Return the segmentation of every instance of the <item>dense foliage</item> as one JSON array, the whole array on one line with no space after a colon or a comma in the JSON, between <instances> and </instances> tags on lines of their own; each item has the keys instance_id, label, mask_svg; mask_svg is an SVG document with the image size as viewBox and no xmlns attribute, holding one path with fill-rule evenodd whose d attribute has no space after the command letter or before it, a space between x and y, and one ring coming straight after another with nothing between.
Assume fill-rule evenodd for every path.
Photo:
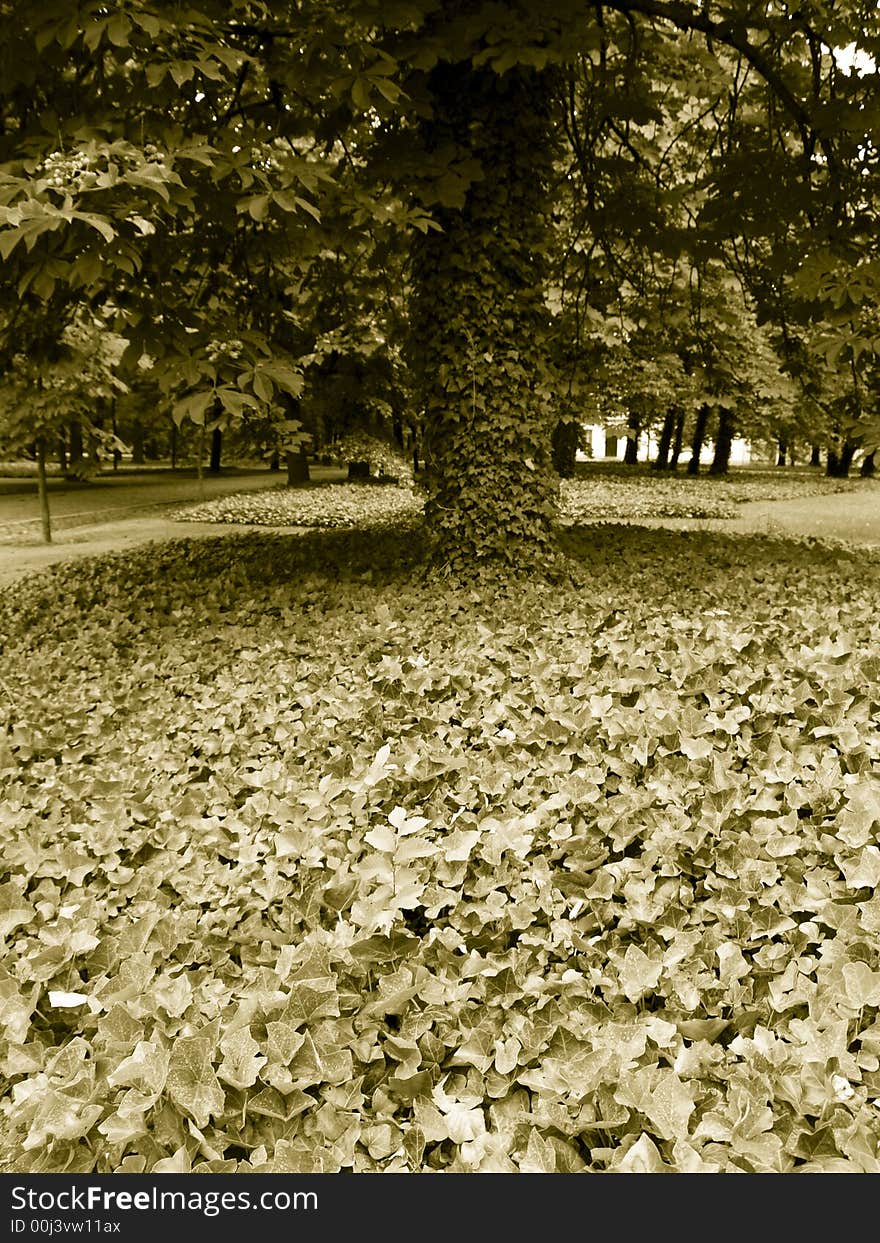
<instances>
[{"instance_id":1,"label":"dense foliage","mask_svg":"<svg viewBox=\"0 0 880 1243\"><path fill-rule=\"evenodd\" d=\"M876 826L880 816L880 575L869 551L833 551L818 545L605 527L565 535L569 551L589 562L589 588L560 588L548 612L546 593L523 582L502 596L418 586L419 540L412 532L247 536L165 546L59 569L0 593L4 866L0 918L8 946L1 977L4 1168L59 1171L562 1170L880 1171L880 970Z\"/></svg>"}]
</instances>

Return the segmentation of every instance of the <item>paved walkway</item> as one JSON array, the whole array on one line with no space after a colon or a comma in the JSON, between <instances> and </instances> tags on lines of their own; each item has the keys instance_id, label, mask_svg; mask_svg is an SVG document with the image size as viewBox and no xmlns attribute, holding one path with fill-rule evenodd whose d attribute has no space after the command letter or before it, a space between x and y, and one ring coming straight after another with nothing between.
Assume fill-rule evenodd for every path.
<instances>
[{"instance_id":1,"label":"paved walkway","mask_svg":"<svg viewBox=\"0 0 880 1243\"><path fill-rule=\"evenodd\" d=\"M880 545L880 484L879 480L877 486L854 493L817 496L795 500L750 502L740 507L740 516L731 520L692 520L658 519L638 524L677 529L685 528L714 530L733 533L760 533L840 539L871 546ZM126 550L151 541L231 535L241 531L298 530L302 528L273 528L253 525L177 522L165 517L154 515L117 520L60 531L50 546L33 542L17 546L0 546L0 588L27 573L81 557Z\"/></svg>"}]
</instances>

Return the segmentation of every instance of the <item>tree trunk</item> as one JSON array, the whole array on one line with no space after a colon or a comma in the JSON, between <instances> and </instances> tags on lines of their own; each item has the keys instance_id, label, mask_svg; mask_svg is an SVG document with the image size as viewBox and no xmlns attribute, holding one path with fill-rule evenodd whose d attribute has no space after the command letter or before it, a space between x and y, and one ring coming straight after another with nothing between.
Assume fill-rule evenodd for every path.
<instances>
[{"instance_id":1,"label":"tree trunk","mask_svg":"<svg viewBox=\"0 0 880 1243\"><path fill-rule=\"evenodd\" d=\"M821 464L821 451L819 445L813 444L811 448L810 467L819 467Z\"/></svg>"},{"instance_id":2,"label":"tree trunk","mask_svg":"<svg viewBox=\"0 0 880 1243\"><path fill-rule=\"evenodd\" d=\"M699 473L700 465L700 457L705 439L707 426L711 408L708 403L703 403L697 413L691 448L691 458L687 467L687 474L695 475Z\"/></svg>"},{"instance_id":3,"label":"tree trunk","mask_svg":"<svg viewBox=\"0 0 880 1243\"><path fill-rule=\"evenodd\" d=\"M875 460L876 450L866 455L862 462L860 469L860 477L870 477L875 475L877 469Z\"/></svg>"},{"instance_id":4,"label":"tree trunk","mask_svg":"<svg viewBox=\"0 0 880 1243\"><path fill-rule=\"evenodd\" d=\"M629 433L626 440L623 462L628 465L636 465L638 461L638 450L640 435L639 421L636 416L631 416L628 425Z\"/></svg>"},{"instance_id":5,"label":"tree trunk","mask_svg":"<svg viewBox=\"0 0 880 1243\"><path fill-rule=\"evenodd\" d=\"M280 452L276 449L272 454L270 459L269 468L271 472L276 472L280 471Z\"/></svg>"},{"instance_id":6,"label":"tree trunk","mask_svg":"<svg viewBox=\"0 0 880 1243\"><path fill-rule=\"evenodd\" d=\"M176 421L172 418L171 422L170 437L170 444L171 466L172 470L176 469L177 463L177 455L178 427Z\"/></svg>"},{"instance_id":7,"label":"tree trunk","mask_svg":"<svg viewBox=\"0 0 880 1243\"><path fill-rule=\"evenodd\" d=\"M778 439L777 452L777 459L776 463L777 467L785 467L787 463L788 444L785 438L781 437Z\"/></svg>"},{"instance_id":8,"label":"tree trunk","mask_svg":"<svg viewBox=\"0 0 880 1243\"><path fill-rule=\"evenodd\" d=\"M68 464L68 456L66 439L63 433L58 437L58 459L60 468L63 474L67 474Z\"/></svg>"},{"instance_id":9,"label":"tree trunk","mask_svg":"<svg viewBox=\"0 0 880 1243\"><path fill-rule=\"evenodd\" d=\"M651 467L655 470L667 470L670 450L676 422L676 412L674 408L666 412L658 444L657 455Z\"/></svg>"},{"instance_id":10,"label":"tree trunk","mask_svg":"<svg viewBox=\"0 0 880 1243\"><path fill-rule=\"evenodd\" d=\"M83 461L84 451L81 423L77 420L72 420L69 426L69 444L68 469L73 470Z\"/></svg>"},{"instance_id":11,"label":"tree trunk","mask_svg":"<svg viewBox=\"0 0 880 1243\"><path fill-rule=\"evenodd\" d=\"M222 444L222 430L218 427L212 430L209 471L214 474L219 474L221 466Z\"/></svg>"},{"instance_id":12,"label":"tree trunk","mask_svg":"<svg viewBox=\"0 0 880 1243\"><path fill-rule=\"evenodd\" d=\"M835 449L829 449L827 455L826 476L836 478L848 478L850 469L855 452L857 446L851 442L846 441L839 452Z\"/></svg>"},{"instance_id":13,"label":"tree trunk","mask_svg":"<svg viewBox=\"0 0 880 1243\"><path fill-rule=\"evenodd\" d=\"M425 88L432 115L419 126L427 159L452 147L483 170L466 188L462 206L448 200L431 211L441 229L415 235L413 244L410 358L416 390L427 413L422 450L428 464L430 493L426 503L426 525L434 564L445 572L466 577L486 564L536 568L554 560L555 516L558 485L551 458L552 409L544 346L549 319L543 298L548 244L548 183L553 171L552 116L555 72L515 66L500 76L489 68L441 61L429 73ZM459 0L443 0L433 20L439 31L459 14Z\"/></svg>"},{"instance_id":14,"label":"tree trunk","mask_svg":"<svg viewBox=\"0 0 880 1243\"><path fill-rule=\"evenodd\" d=\"M668 465L669 471L676 471L682 447L684 426L686 416L684 410L679 410L676 419L672 450Z\"/></svg>"},{"instance_id":15,"label":"tree trunk","mask_svg":"<svg viewBox=\"0 0 880 1243\"><path fill-rule=\"evenodd\" d=\"M715 476L726 474L729 470L732 442L735 432L733 411L721 405L719 409L718 427L713 458L709 473Z\"/></svg>"},{"instance_id":16,"label":"tree trunk","mask_svg":"<svg viewBox=\"0 0 880 1243\"><path fill-rule=\"evenodd\" d=\"M203 423L199 428L197 451L197 468L198 496L199 500L204 500L205 496L204 477L204 456L205 450L206 430Z\"/></svg>"},{"instance_id":17,"label":"tree trunk","mask_svg":"<svg viewBox=\"0 0 880 1243\"><path fill-rule=\"evenodd\" d=\"M297 486L309 483L310 479L308 455L304 444L296 452L291 451L286 454L287 486Z\"/></svg>"},{"instance_id":18,"label":"tree trunk","mask_svg":"<svg viewBox=\"0 0 880 1243\"><path fill-rule=\"evenodd\" d=\"M48 544L52 542L51 524L46 471L46 449L44 437L40 437L37 441L36 447L37 453L37 480L39 504L43 541Z\"/></svg>"},{"instance_id":19,"label":"tree trunk","mask_svg":"<svg viewBox=\"0 0 880 1243\"><path fill-rule=\"evenodd\" d=\"M580 426L578 422L562 419L556 425L553 432L552 441L553 464L557 474L564 479L574 477L576 465L576 457L580 439Z\"/></svg>"},{"instance_id":20,"label":"tree trunk","mask_svg":"<svg viewBox=\"0 0 880 1243\"><path fill-rule=\"evenodd\" d=\"M144 428L142 422L138 419L134 419L132 427L132 463L140 465L144 464L145 460L144 443Z\"/></svg>"}]
</instances>

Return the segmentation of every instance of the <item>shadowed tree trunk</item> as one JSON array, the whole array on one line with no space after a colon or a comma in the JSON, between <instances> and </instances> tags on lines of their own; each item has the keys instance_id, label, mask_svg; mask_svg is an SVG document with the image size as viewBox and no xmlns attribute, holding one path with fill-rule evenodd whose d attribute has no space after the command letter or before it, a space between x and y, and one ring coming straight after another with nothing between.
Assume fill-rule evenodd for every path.
<instances>
[{"instance_id":1,"label":"shadowed tree trunk","mask_svg":"<svg viewBox=\"0 0 880 1243\"><path fill-rule=\"evenodd\" d=\"M298 450L286 453L287 481L287 486L297 486L309 483L310 479L308 456L304 443Z\"/></svg>"},{"instance_id":2,"label":"shadowed tree trunk","mask_svg":"<svg viewBox=\"0 0 880 1243\"><path fill-rule=\"evenodd\" d=\"M705 439L708 421L711 410L710 404L704 403L698 409L691 445L691 458L687 467L687 474L695 475L699 473L700 465L700 457Z\"/></svg>"},{"instance_id":3,"label":"shadowed tree trunk","mask_svg":"<svg viewBox=\"0 0 880 1243\"><path fill-rule=\"evenodd\" d=\"M726 474L729 470L732 442L735 432L735 428L733 412L729 408L721 406L719 410L718 426L714 454L709 473L716 476Z\"/></svg>"},{"instance_id":4,"label":"shadowed tree trunk","mask_svg":"<svg viewBox=\"0 0 880 1243\"><path fill-rule=\"evenodd\" d=\"M821 466L821 451L819 445L813 444L811 448L810 467L817 467Z\"/></svg>"},{"instance_id":5,"label":"shadowed tree trunk","mask_svg":"<svg viewBox=\"0 0 880 1243\"><path fill-rule=\"evenodd\" d=\"M556 425L553 432L552 443L553 462L556 472L560 477L569 478L574 476L580 437L580 424L576 421L561 419Z\"/></svg>"},{"instance_id":6,"label":"shadowed tree trunk","mask_svg":"<svg viewBox=\"0 0 880 1243\"><path fill-rule=\"evenodd\" d=\"M865 456L860 468L860 473L861 477L870 477L876 474L876 463L875 459L876 449Z\"/></svg>"},{"instance_id":7,"label":"shadowed tree trunk","mask_svg":"<svg viewBox=\"0 0 880 1243\"><path fill-rule=\"evenodd\" d=\"M629 433L626 439L626 445L624 455L624 463L628 465L636 465L638 461L638 449L640 434L640 427L638 417L634 415L629 418L628 429Z\"/></svg>"},{"instance_id":8,"label":"shadowed tree trunk","mask_svg":"<svg viewBox=\"0 0 880 1243\"><path fill-rule=\"evenodd\" d=\"M178 429L176 421L172 418L170 432L170 445L171 465L172 469L176 469L177 461L177 453Z\"/></svg>"},{"instance_id":9,"label":"shadowed tree trunk","mask_svg":"<svg viewBox=\"0 0 880 1243\"><path fill-rule=\"evenodd\" d=\"M212 430L209 469L212 474L219 474L221 468L222 446L222 430L218 427Z\"/></svg>"},{"instance_id":10,"label":"shadowed tree trunk","mask_svg":"<svg viewBox=\"0 0 880 1243\"><path fill-rule=\"evenodd\" d=\"M828 449L826 475L835 478L848 478L851 465L857 446L851 442L845 442L839 453L836 449Z\"/></svg>"},{"instance_id":11,"label":"shadowed tree trunk","mask_svg":"<svg viewBox=\"0 0 880 1243\"><path fill-rule=\"evenodd\" d=\"M84 449L81 423L77 420L73 420L69 426L69 439L68 470L74 471L83 461Z\"/></svg>"},{"instance_id":12,"label":"shadowed tree trunk","mask_svg":"<svg viewBox=\"0 0 880 1243\"><path fill-rule=\"evenodd\" d=\"M780 437L778 441L777 452L777 459L776 463L777 467L785 467L787 463L788 444L785 438Z\"/></svg>"},{"instance_id":13,"label":"shadowed tree trunk","mask_svg":"<svg viewBox=\"0 0 880 1243\"><path fill-rule=\"evenodd\" d=\"M682 447L685 422L685 410L679 410L676 418L672 449L668 465L669 471L676 471Z\"/></svg>"},{"instance_id":14,"label":"shadowed tree trunk","mask_svg":"<svg viewBox=\"0 0 880 1243\"><path fill-rule=\"evenodd\" d=\"M666 470L668 466L670 450L674 433L676 421L676 413L674 408L667 411L664 420L658 444L657 455L651 467L656 470Z\"/></svg>"},{"instance_id":15,"label":"shadowed tree trunk","mask_svg":"<svg viewBox=\"0 0 880 1243\"><path fill-rule=\"evenodd\" d=\"M431 212L443 231L430 230L413 240L410 355L418 397L426 413L423 448L429 476L426 521L434 564L446 572L467 574L489 563L536 567L554 559L554 521L558 486L551 458L552 411L544 351L548 318L543 295L549 245L548 184L553 171L552 115L556 71L514 66L502 75L468 62L440 61L429 73L425 87L432 115L420 123L420 136L427 156L454 148L483 171L468 185L460 207L451 195ZM432 19L442 38L445 24L460 15L457 0L443 0Z\"/></svg>"},{"instance_id":16,"label":"shadowed tree trunk","mask_svg":"<svg viewBox=\"0 0 880 1243\"><path fill-rule=\"evenodd\" d=\"M132 426L132 464L143 465L145 461L144 434L144 428L140 419L134 419Z\"/></svg>"}]
</instances>

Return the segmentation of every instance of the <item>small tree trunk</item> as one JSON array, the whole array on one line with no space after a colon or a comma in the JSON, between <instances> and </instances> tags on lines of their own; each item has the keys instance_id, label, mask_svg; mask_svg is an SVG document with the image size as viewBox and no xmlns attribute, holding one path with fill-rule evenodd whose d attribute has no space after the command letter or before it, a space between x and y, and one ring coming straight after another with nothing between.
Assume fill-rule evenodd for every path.
<instances>
[{"instance_id":1,"label":"small tree trunk","mask_svg":"<svg viewBox=\"0 0 880 1243\"><path fill-rule=\"evenodd\" d=\"M676 471L682 447L684 426L685 424L685 414L684 410L679 410L676 418L674 435L672 449L668 465L669 471Z\"/></svg>"},{"instance_id":2,"label":"small tree trunk","mask_svg":"<svg viewBox=\"0 0 880 1243\"><path fill-rule=\"evenodd\" d=\"M203 459L204 458L206 431L204 424L202 424L199 429L197 452L197 466L198 496L200 500L204 500L205 496Z\"/></svg>"},{"instance_id":3,"label":"small tree trunk","mask_svg":"<svg viewBox=\"0 0 880 1243\"><path fill-rule=\"evenodd\" d=\"M631 435L627 437L623 461L628 465L636 465L638 461L638 449L639 439L638 435Z\"/></svg>"},{"instance_id":4,"label":"small tree trunk","mask_svg":"<svg viewBox=\"0 0 880 1243\"><path fill-rule=\"evenodd\" d=\"M652 464L652 468L656 470L667 470L670 450L676 422L676 413L674 409L670 409L666 413L658 445L656 458Z\"/></svg>"},{"instance_id":5,"label":"small tree trunk","mask_svg":"<svg viewBox=\"0 0 880 1243\"><path fill-rule=\"evenodd\" d=\"M697 413L691 448L691 458L687 467L687 474L698 475L700 467L700 456L703 446L711 407L706 402L700 406Z\"/></svg>"},{"instance_id":6,"label":"small tree trunk","mask_svg":"<svg viewBox=\"0 0 880 1243\"><path fill-rule=\"evenodd\" d=\"M735 429L733 413L730 409L722 406L719 410L718 428L713 459L709 473L714 476L726 474L729 469L731 448Z\"/></svg>"},{"instance_id":7,"label":"small tree trunk","mask_svg":"<svg viewBox=\"0 0 880 1243\"><path fill-rule=\"evenodd\" d=\"M222 431L219 427L213 429L212 433L210 455L210 463L209 468L212 474L219 474L221 465L222 445Z\"/></svg>"},{"instance_id":8,"label":"small tree trunk","mask_svg":"<svg viewBox=\"0 0 880 1243\"><path fill-rule=\"evenodd\" d=\"M276 449L272 454L270 459L269 468L271 472L276 472L280 471L280 452Z\"/></svg>"},{"instance_id":9,"label":"small tree trunk","mask_svg":"<svg viewBox=\"0 0 880 1243\"><path fill-rule=\"evenodd\" d=\"M298 450L286 453L287 477L287 486L300 486L310 482L308 455L304 444Z\"/></svg>"},{"instance_id":10,"label":"small tree trunk","mask_svg":"<svg viewBox=\"0 0 880 1243\"><path fill-rule=\"evenodd\" d=\"M172 470L176 469L177 463L177 452L178 430L176 421L172 418L171 422L170 437L170 442L171 464Z\"/></svg>"},{"instance_id":11,"label":"small tree trunk","mask_svg":"<svg viewBox=\"0 0 880 1243\"><path fill-rule=\"evenodd\" d=\"M810 467L819 467L821 464L821 455L820 446L814 443L811 447Z\"/></svg>"},{"instance_id":12,"label":"small tree trunk","mask_svg":"<svg viewBox=\"0 0 880 1243\"><path fill-rule=\"evenodd\" d=\"M39 504L43 541L48 544L52 542L51 524L48 495L46 468L46 451L44 438L40 437L37 441L36 447L37 451L37 479Z\"/></svg>"},{"instance_id":13,"label":"small tree trunk","mask_svg":"<svg viewBox=\"0 0 880 1243\"><path fill-rule=\"evenodd\" d=\"M58 437L58 457L59 465L63 474L66 474L68 466L67 443L63 434Z\"/></svg>"},{"instance_id":14,"label":"small tree trunk","mask_svg":"<svg viewBox=\"0 0 880 1243\"><path fill-rule=\"evenodd\" d=\"M876 449L865 456L860 468L860 477L872 477L876 472L876 463L875 459Z\"/></svg>"},{"instance_id":15,"label":"small tree trunk","mask_svg":"<svg viewBox=\"0 0 880 1243\"><path fill-rule=\"evenodd\" d=\"M777 452L777 467L785 467L787 463L788 443L784 437L780 437L778 441Z\"/></svg>"}]
</instances>

